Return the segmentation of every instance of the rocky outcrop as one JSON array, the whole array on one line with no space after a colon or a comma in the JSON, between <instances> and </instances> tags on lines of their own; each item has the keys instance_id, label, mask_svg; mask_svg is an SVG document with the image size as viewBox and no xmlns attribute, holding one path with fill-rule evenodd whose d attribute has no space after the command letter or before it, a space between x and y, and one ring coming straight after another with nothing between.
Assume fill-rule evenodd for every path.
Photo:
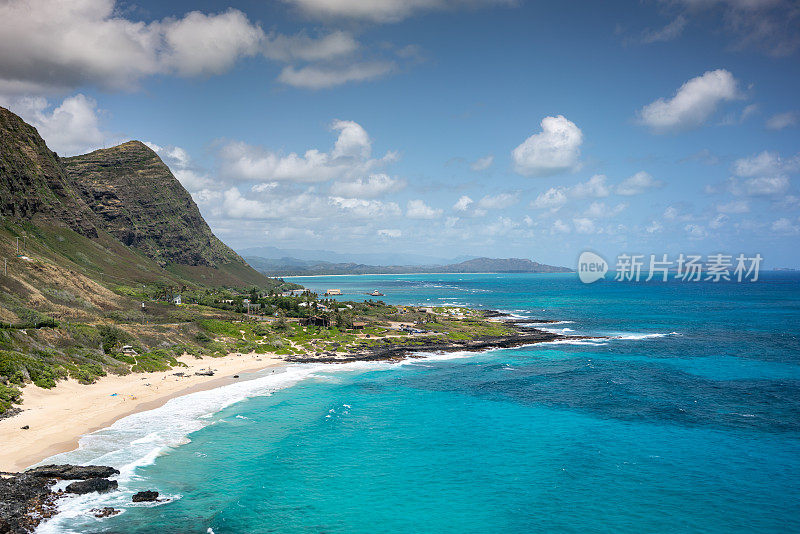
<instances>
[{"instance_id":1,"label":"rocky outcrop","mask_svg":"<svg viewBox=\"0 0 800 534\"><path fill-rule=\"evenodd\" d=\"M137 493L132 496L132 502L150 502L157 501L159 496L159 492L150 490L146 490Z\"/></svg>"},{"instance_id":2,"label":"rocky outcrop","mask_svg":"<svg viewBox=\"0 0 800 534\"><path fill-rule=\"evenodd\" d=\"M66 464L67 465L46 465L33 468L26 471L26 474L42 477L56 478L64 480L85 480L91 478L107 478L119 474L117 469L107 466L78 466Z\"/></svg>"},{"instance_id":3,"label":"rocky outcrop","mask_svg":"<svg viewBox=\"0 0 800 534\"><path fill-rule=\"evenodd\" d=\"M117 489L118 485L117 481L104 478L89 478L89 479L77 481L70 484L65 488L66 493L83 494L95 492L102 493Z\"/></svg>"},{"instance_id":4,"label":"rocky outcrop","mask_svg":"<svg viewBox=\"0 0 800 534\"><path fill-rule=\"evenodd\" d=\"M66 169L85 201L99 218L101 226L125 244L138 249L164 266L171 263L194 266L218 266L232 262L244 264L244 260L217 238L206 223L193 199L155 152L140 141L131 141L112 148L99 150L83 155L63 159Z\"/></svg>"},{"instance_id":5,"label":"rocky outcrop","mask_svg":"<svg viewBox=\"0 0 800 534\"><path fill-rule=\"evenodd\" d=\"M0 219L4 218L37 223L43 222L65 226L85 236L97 237L94 214L75 190L58 155L50 150L35 128L7 109L0 107Z\"/></svg>"},{"instance_id":6,"label":"rocky outcrop","mask_svg":"<svg viewBox=\"0 0 800 534\"><path fill-rule=\"evenodd\" d=\"M73 493L87 493L93 491L108 491L117 488L117 482L103 477L120 473L116 469L104 466L49 465L34 468L22 473L0 473L0 534L10 533L19 534L32 532L41 521L53 516L57 512L56 501L63 493L53 491L52 487L57 480L80 480L67 486L67 492L76 489ZM105 514L114 515L107 510L100 510Z\"/></svg>"}]
</instances>

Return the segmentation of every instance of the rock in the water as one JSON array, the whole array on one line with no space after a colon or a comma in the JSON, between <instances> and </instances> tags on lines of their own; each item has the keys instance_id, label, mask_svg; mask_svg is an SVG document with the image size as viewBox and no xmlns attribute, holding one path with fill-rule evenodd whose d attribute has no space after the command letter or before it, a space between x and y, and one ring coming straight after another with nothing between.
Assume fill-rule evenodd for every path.
<instances>
[{"instance_id":1,"label":"rock in the water","mask_svg":"<svg viewBox=\"0 0 800 534\"><path fill-rule=\"evenodd\" d=\"M26 471L26 474L41 477L57 478L65 480L83 480L93 478L105 478L119 474L118 470L112 467L106 466L97 466L51 465L46 465L33 468Z\"/></svg>"},{"instance_id":2,"label":"rock in the water","mask_svg":"<svg viewBox=\"0 0 800 534\"><path fill-rule=\"evenodd\" d=\"M94 492L101 493L117 489L118 485L117 481L103 478L91 478L71 483L66 487L65 491L69 493L84 494Z\"/></svg>"},{"instance_id":3,"label":"rock in the water","mask_svg":"<svg viewBox=\"0 0 800 534\"><path fill-rule=\"evenodd\" d=\"M95 508L90 510L94 515L95 517L99 518L103 518L113 516L121 513L121 510L118 510L112 507L105 507L101 508Z\"/></svg>"},{"instance_id":4,"label":"rock in the water","mask_svg":"<svg viewBox=\"0 0 800 534\"><path fill-rule=\"evenodd\" d=\"M132 496L132 502L146 502L157 501L159 494L159 492L150 490L142 491L137 493Z\"/></svg>"}]
</instances>

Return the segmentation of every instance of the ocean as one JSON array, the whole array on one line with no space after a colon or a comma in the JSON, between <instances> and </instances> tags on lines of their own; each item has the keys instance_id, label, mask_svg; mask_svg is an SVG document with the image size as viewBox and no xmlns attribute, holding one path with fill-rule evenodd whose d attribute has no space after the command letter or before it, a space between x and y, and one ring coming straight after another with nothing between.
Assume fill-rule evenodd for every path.
<instances>
[{"instance_id":1,"label":"ocean","mask_svg":"<svg viewBox=\"0 0 800 534\"><path fill-rule=\"evenodd\" d=\"M386 294L381 299L395 304L459 305L502 310L523 318L559 320L541 327L594 338L475 353L431 355L397 364L291 365L283 372L263 372L236 384L175 399L160 409L133 415L82 439L80 449L47 461L111 464L121 469L119 493L65 499L59 516L41 526L39 532L190 533L560 532L637 533L658 532L800 532L800 273L762 273L758 283L626 283L607 280L584 286L574 274L470 274L308 277L293 280L315 290L342 289L342 299L364 300L374 288ZM172 500L166 503L130 505L131 493L153 488ZM86 512L100 505L124 508L124 513L101 521Z\"/></svg>"}]
</instances>

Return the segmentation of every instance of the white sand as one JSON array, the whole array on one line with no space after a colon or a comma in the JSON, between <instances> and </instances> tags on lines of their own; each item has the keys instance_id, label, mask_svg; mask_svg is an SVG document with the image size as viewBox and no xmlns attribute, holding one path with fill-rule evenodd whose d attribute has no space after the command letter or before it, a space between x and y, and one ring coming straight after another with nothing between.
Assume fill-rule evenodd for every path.
<instances>
[{"instance_id":1,"label":"white sand","mask_svg":"<svg viewBox=\"0 0 800 534\"><path fill-rule=\"evenodd\" d=\"M53 389L43 389L31 384L23 388L22 414L0 420L0 471L20 471L50 456L76 449L80 436L111 425L115 421L130 414L159 407L170 399L196 391L211 389L236 381L232 375L283 364L280 357L270 354L232 354L221 358L185 356L178 359L189 367L177 367L169 371L152 373L134 373L124 376L105 376L90 385L83 385L73 380L62 381ZM209 369L214 370L214 376L196 376L194 372ZM186 377L176 377L175 372L184 372ZM27 425L31 428L25 430L20 428Z\"/></svg>"}]
</instances>

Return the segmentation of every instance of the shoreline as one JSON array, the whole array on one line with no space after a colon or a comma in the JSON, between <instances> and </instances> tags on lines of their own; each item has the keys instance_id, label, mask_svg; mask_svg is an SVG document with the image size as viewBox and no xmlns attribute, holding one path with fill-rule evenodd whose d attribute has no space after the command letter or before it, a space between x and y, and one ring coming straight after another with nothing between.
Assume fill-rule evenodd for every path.
<instances>
[{"instance_id":1,"label":"shoreline","mask_svg":"<svg viewBox=\"0 0 800 534\"><path fill-rule=\"evenodd\" d=\"M401 273L368 273L346 274L328 274L306 275L284 275L274 274L268 275L273 277L290 278L305 278L328 277L366 276L398 276L421 275L444 275L448 274L455 275L492 275L537 274L541 275L560 274L574 274L574 270L570 272L481 272L470 272L466 273L452 272L423 272Z\"/></svg>"},{"instance_id":2,"label":"shoreline","mask_svg":"<svg viewBox=\"0 0 800 534\"><path fill-rule=\"evenodd\" d=\"M54 455L77 449L82 436L110 426L118 420L133 414L161 407L172 399L200 391L210 390L238 381L252 379L246 375L237 379L232 376L249 374L273 367L283 367L287 362L273 354L234 354L218 358L185 356L177 359L188 366L151 373L133 373L121 376L111 375L98 379L94 384L81 384L72 379L60 382L53 389L44 389L28 383L23 389L21 412L0 420L0 433L3 437L3 444L0 450L0 471L13 472L21 471ZM214 370L213 376L193 374L209 370ZM185 373L181 377L174 373Z\"/></svg>"}]
</instances>

